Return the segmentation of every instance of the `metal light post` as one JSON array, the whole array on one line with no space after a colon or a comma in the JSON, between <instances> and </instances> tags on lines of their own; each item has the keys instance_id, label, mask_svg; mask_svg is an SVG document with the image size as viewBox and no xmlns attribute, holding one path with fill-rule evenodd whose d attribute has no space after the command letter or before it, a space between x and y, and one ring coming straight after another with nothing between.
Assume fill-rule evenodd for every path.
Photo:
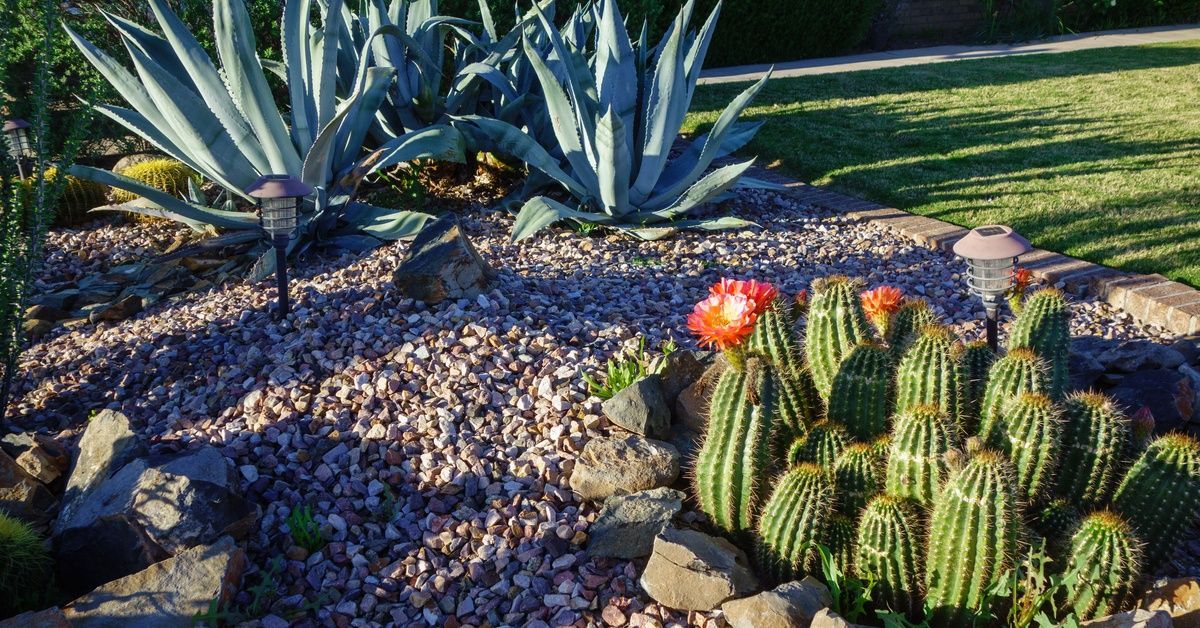
<instances>
[{"instance_id":1,"label":"metal light post","mask_svg":"<svg viewBox=\"0 0 1200 628\"><path fill-rule=\"evenodd\" d=\"M28 161L34 157L34 150L29 137L29 130L31 126L27 121L20 119L6 121L2 128L8 142L8 152L17 165L19 177L25 178L25 167Z\"/></svg>"},{"instance_id":2,"label":"metal light post","mask_svg":"<svg viewBox=\"0 0 1200 628\"><path fill-rule=\"evenodd\" d=\"M980 297L985 308L987 318L986 323L987 342L994 352L998 347L998 311L1000 303L1014 284L1015 270L1018 257L1032 249L1030 243L1009 227L1001 225L989 225L973 229L953 246L953 252L968 262L967 282L971 292Z\"/></svg>"},{"instance_id":3,"label":"metal light post","mask_svg":"<svg viewBox=\"0 0 1200 628\"><path fill-rule=\"evenodd\" d=\"M276 256L276 273L278 292L277 318L282 321L289 312L286 263L287 247L297 227L299 208L304 198L314 192L313 188L296 178L289 175L272 175L263 175L246 190L247 195L258 200L260 225L271 240Z\"/></svg>"}]
</instances>

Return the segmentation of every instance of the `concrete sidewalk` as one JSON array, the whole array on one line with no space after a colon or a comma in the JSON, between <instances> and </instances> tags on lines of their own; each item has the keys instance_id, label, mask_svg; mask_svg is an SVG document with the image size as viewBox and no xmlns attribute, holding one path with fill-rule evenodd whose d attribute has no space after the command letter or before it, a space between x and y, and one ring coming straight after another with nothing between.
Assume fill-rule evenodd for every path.
<instances>
[{"instance_id":1,"label":"concrete sidewalk","mask_svg":"<svg viewBox=\"0 0 1200 628\"><path fill-rule=\"evenodd\" d=\"M1200 25L1181 25L1096 32L1061 36L1021 44L965 45L953 45L869 53L820 59L812 59L775 64L774 78L848 72L975 59L1033 54L1055 53L1114 47L1200 39ZM709 84L758 80L768 69L771 64L764 64L704 70L698 83Z\"/></svg>"}]
</instances>

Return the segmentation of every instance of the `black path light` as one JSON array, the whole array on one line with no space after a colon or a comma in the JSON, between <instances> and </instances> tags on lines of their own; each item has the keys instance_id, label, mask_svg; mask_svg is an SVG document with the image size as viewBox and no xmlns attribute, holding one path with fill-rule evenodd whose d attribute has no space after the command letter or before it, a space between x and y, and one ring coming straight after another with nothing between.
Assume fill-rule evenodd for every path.
<instances>
[{"instance_id":1,"label":"black path light","mask_svg":"<svg viewBox=\"0 0 1200 628\"><path fill-rule=\"evenodd\" d=\"M972 293L980 297L985 308L987 318L986 325L987 342L994 351L998 349L998 309L1001 302L1014 285L1016 264L1019 256L1031 250L1030 242L1005 225L988 225L973 229L953 246L953 252L966 260L968 265L967 282Z\"/></svg>"},{"instance_id":2,"label":"black path light","mask_svg":"<svg viewBox=\"0 0 1200 628\"><path fill-rule=\"evenodd\" d=\"M286 263L287 247L296 230L300 205L305 197L313 193L314 189L298 179L289 175L270 174L261 177L245 190L247 194L258 201L260 224L270 239L275 250L278 297L277 318L282 321L289 312Z\"/></svg>"},{"instance_id":3,"label":"black path light","mask_svg":"<svg viewBox=\"0 0 1200 628\"><path fill-rule=\"evenodd\" d=\"M17 165L19 177L25 178L25 166L34 156L34 150L29 135L30 123L22 119L15 119L4 122L3 131L8 142L8 152Z\"/></svg>"}]
</instances>

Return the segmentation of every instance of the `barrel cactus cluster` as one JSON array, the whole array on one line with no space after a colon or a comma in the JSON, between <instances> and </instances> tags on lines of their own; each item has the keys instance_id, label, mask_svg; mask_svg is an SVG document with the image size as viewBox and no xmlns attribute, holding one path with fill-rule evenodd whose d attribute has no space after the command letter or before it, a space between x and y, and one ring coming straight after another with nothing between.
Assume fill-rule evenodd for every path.
<instances>
[{"instance_id":1,"label":"barrel cactus cluster","mask_svg":"<svg viewBox=\"0 0 1200 628\"><path fill-rule=\"evenodd\" d=\"M746 548L768 580L784 581L820 572L816 546L828 548L843 571L873 583L872 606L936 626L984 625L1002 621L994 592L1032 546L1045 546L1065 585L1054 606L1057 613L1088 619L1128 609L1145 578L1168 559L1200 512L1200 443L1179 433L1145 439L1111 399L1093 392L1068 392L1069 309L1063 294L1048 288L1024 297L1004 351L995 356L984 343L963 343L922 300L904 300L896 289L863 292L863 283L843 276L816 280L810 293L789 301L766 283L724 280L689 318L689 327L707 344L723 350L731 366L721 374L710 402L708 427L693 470L697 502L716 527Z\"/></svg>"}]
</instances>

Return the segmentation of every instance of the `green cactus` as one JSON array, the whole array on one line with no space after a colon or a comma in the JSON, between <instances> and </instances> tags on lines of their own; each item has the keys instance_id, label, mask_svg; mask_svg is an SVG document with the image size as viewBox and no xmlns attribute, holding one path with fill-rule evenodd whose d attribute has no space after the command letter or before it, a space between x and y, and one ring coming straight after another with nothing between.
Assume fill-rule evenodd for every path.
<instances>
[{"instance_id":1,"label":"green cactus","mask_svg":"<svg viewBox=\"0 0 1200 628\"><path fill-rule=\"evenodd\" d=\"M804 575L815 568L815 552L813 548L833 512L835 499L833 484L822 469L811 463L803 463L792 468L780 478L763 509L759 524L757 556L760 567L774 580L782 582Z\"/></svg>"},{"instance_id":2,"label":"green cactus","mask_svg":"<svg viewBox=\"0 0 1200 628\"><path fill-rule=\"evenodd\" d=\"M1193 526L1200 511L1200 443L1185 434L1172 433L1160 437L1153 441L1131 467L1118 488L1113 501L1116 511L1127 520L1144 543L1146 567L1153 569L1169 558L1188 530Z\"/></svg>"},{"instance_id":3,"label":"green cactus","mask_svg":"<svg viewBox=\"0 0 1200 628\"><path fill-rule=\"evenodd\" d=\"M1078 526L1080 514L1078 509L1070 502L1060 497L1049 501L1040 507L1033 513L1032 528L1047 541L1047 545L1056 557L1064 554L1069 542L1069 534Z\"/></svg>"},{"instance_id":4,"label":"green cactus","mask_svg":"<svg viewBox=\"0 0 1200 628\"><path fill-rule=\"evenodd\" d=\"M896 396L896 412L902 412L918 405L931 404L943 409L955 422L959 420L962 392L961 369L961 346L951 329L941 326L926 326L901 360L897 371Z\"/></svg>"},{"instance_id":5,"label":"green cactus","mask_svg":"<svg viewBox=\"0 0 1200 628\"><path fill-rule=\"evenodd\" d=\"M148 186L178 197L185 197L189 189L189 180L199 183L199 176L184 164L174 159L163 158L140 162L123 169L119 174L140 182ZM139 198L137 194L127 191L113 188L112 197L114 203L124 203Z\"/></svg>"},{"instance_id":6,"label":"green cactus","mask_svg":"<svg viewBox=\"0 0 1200 628\"><path fill-rule=\"evenodd\" d=\"M1003 455L985 449L975 454L960 471L951 477L935 499L930 528L925 580L927 605L931 610L931 624L935 626L968 626L986 621L990 599L988 592L1013 564L1020 526L1013 472Z\"/></svg>"},{"instance_id":7,"label":"green cactus","mask_svg":"<svg viewBox=\"0 0 1200 628\"><path fill-rule=\"evenodd\" d=\"M854 562L856 527L854 518L836 512L829 519L819 536L819 543L828 549L839 571L845 574L853 574L855 567Z\"/></svg>"},{"instance_id":8,"label":"green cactus","mask_svg":"<svg viewBox=\"0 0 1200 628\"><path fill-rule=\"evenodd\" d=\"M858 525L855 550L855 572L858 577L875 582L873 597L880 606L902 613L915 621L921 610L920 584L921 574L921 538L917 523L920 519L914 509L902 498L886 494L875 497L867 506Z\"/></svg>"},{"instance_id":9,"label":"green cactus","mask_svg":"<svg viewBox=\"0 0 1200 628\"><path fill-rule=\"evenodd\" d=\"M996 360L990 371L981 408L981 420L978 433L985 442L993 446L998 446L1003 437L1004 430L1001 423L1003 406L1010 399L1029 392L1045 393L1049 390L1048 369L1045 361L1038 357L1033 351L1026 349L1017 349Z\"/></svg>"},{"instance_id":10,"label":"green cactus","mask_svg":"<svg viewBox=\"0 0 1200 628\"><path fill-rule=\"evenodd\" d=\"M1036 393L1025 393L1009 401L1003 408L1004 418L1003 423L1007 437L1000 440L1001 448L1008 456L1016 472L1015 479L1020 500L1033 503L1040 502L1050 489L1060 450L1059 437L1061 430L1061 412L1047 395Z\"/></svg>"},{"instance_id":11,"label":"green cactus","mask_svg":"<svg viewBox=\"0 0 1200 628\"><path fill-rule=\"evenodd\" d=\"M886 432L892 378L890 357L887 351L874 343L864 343L854 348L843 361L833 381L828 403L827 416L830 421L843 425L852 438L866 442Z\"/></svg>"},{"instance_id":12,"label":"green cactus","mask_svg":"<svg viewBox=\"0 0 1200 628\"><path fill-rule=\"evenodd\" d=\"M759 358L750 357L744 370L729 368L721 376L713 392L710 404L708 428L695 465L696 493L701 510L709 515L715 525L729 533L751 530L756 508L765 489L765 479L771 470L776 394L776 379L773 368Z\"/></svg>"},{"instance_id":13,"label":"green cactus","mask_svg":"<svg viewBox=\"0 0 1200 628\"><path fill-rule=\"evenodd\" d=\"M852 519L856 519L869 500L883 490L885 483L881 460L872 446L865 443L851 443L838 457L834 466L835 486L838 498L838 511Z\"/></svg>"},{"instance_id":14,"label":"green cactus","mask_svg":"<svg viewBox=\"0 0 1200 628\"><path fill-rule=\"evenodd\" d=\"M1057 399L1064 395L1070 382L1068 365L1070 342L1069 324L1070 314L1066 300L1062 293L1055 289L1042 289L1032 294L1025 302L1020 314L1010 327L1009 350L1020 348L1031 349L1049 364L1049 387L1048 394Z\"/></svg>"},{"instance_id":15,"label":"green cactus","mask_svg":"<svg viewBox=\"0 0 1200 628\"><path fill-rule=\"evenodd\" d=\"M1072 538L1066 573L1076 573L1078 578L1068 593L1068 604L1080 619L1087 620L1116 613L1127 608L1133 600L1134 588L1141 574L1142 558L1139 542L1129 525L1120 516L1108 511L1100 511L1087 517Z\"/></svg>"},{"instance_id":16,"label":"green cactus","mask_svg":"<svg viewBox=\"0 0 1200 628\"><path fill-rule=\"evenodd\" d=\"M92 209L107 204L107 186L66 174L66 180L63 186L54 218L54 224L61 226L74 226L95 218L96 215L87 213ZM31 203L36 192L37 177L29 177L21 182L22 188L22 203ZM59 175L57 168L49 167L44 172L43 177L48 185L54 183Z\"/></svg>"},{"instance_id":17,"label":"green cactus","mask_svg":"<svg viewBox=\"0 0 1200 628\"><path fill-rule=\"evenodd\" d=\"M52 563L45 545L36 532L25 523L0 511L0 617L10 617L29 610L39 610L46 605L47 592L52 576Z\"/></svg>"},{"instance_id":18,"label":"green cactus","mask_svg":"<svg viewBox=\"0 0 1200 628\"><path fill-rule=\"evenodd\" d=\"M979 427L982 406L988 379L988 373L998 357L985 341L974 341L965 345L962 354L962 406L959 420L966 433L976 433Z\"/></svg>"},{"instance_id":19,"label":"green cactus","mask_svg":"<svg viewBox=\"0 0 1200 628\"><path fill-rule=\"evenodd\" d=\"M809 428L821 414L821 402L818 397L807 369L802 368L789 373L780 373L778 380L779 390L777 411L779 434L786 442L805 436Z\"/></svg>"},{"instance_id":20,"label":"green cactus","mask_svg":"<svg viewBox=\"0 0 1200 628\"><path fill-rule=\"evenodd\" d=\"M898 362L903 356L925 327L938 323L938 318L926 301L919 299L908 299L902 305L893 318L887 339L894 359Z\"/></svg>"},{"instance_id":21,"label":"green cactus","mask_svg":"<svg viewBox=\"0 0 1200 628\"><path fill-rule=\"evenodd\" d=\"M795 321L790 304L777 297L760 314L746 343L747 350L765 358L770 362L785 376L802 368L803 364L800 352L795 340L794 326Z\"/></svg>"},{"instance_id":22,"label":"green cactus","mask_svg":"<svg viewBox=\"0 0 1200 628\"><path fill-rule=\"evenodd\" d=\"M813 425L808 434L805 438L794 443L789 451L788 463L793 465L805 462L816 464L831 474L837 459L848 444L850 439L842 426L823 420Z\"/></svg>"},{"instance_id":23,"label":"green cactus","mask_svg":"<svg viewBox=\"0 0 1200 628\"><path fill-rule=\"evenodd\" d=\"M1068 397L1063 405L1062 461L1057 481L1058 494L1085 509L1094 509L1107 502L1118 479L1118 470L1122 455L1128 451L1131 434L1130 422L1111 399L1102 394L1092 393L1078 393Z\"/></svg>"},{"instance_id":24,"label":"green cactus","mask_svg":"<svg viewBox=\"0 0 1200 628\"><path fill-rule=\"evenodd\" d=\"M842 276L835 276L814 281L811 300L808 313L804 350L815 386L822 399L828 399L840 364L851 351L862 342L871 339L872 335L860 302L859 292L863 286L862 282Z\"/></svg>"},{"instance_id":25,"label":"green cactus","mask_svg":"<svg viewBox=\"0 0 1200 628\"><path fill-rule=\"evenodd\" d=\"M897 416L887 458L886 487L888 493L911 499L921 504L930 504L949 471L945 457L948 451L962 448L962 437L957 427L944 412L933 406L917 406Z\"/></svg>"}]
</instances>

